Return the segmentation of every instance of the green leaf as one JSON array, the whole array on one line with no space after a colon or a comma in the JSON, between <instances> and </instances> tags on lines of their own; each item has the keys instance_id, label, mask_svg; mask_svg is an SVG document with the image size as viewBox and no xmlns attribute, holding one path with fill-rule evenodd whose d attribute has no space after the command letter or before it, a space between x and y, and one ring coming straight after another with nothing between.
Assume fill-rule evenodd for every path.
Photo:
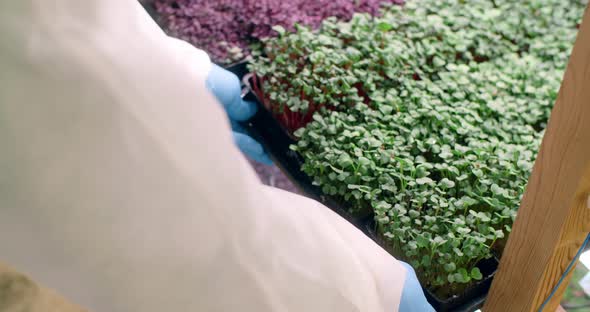
<instances>
[{"instance_id":1,"label":"green leaf","mask_svg":"<svg viewBox=\"0 0 590 312\"><path fill-rule=\"evenodd\" d=\"M431 179L427 177L423 177L423 178L416 179L415 182L420 185L429 184L433 183L434 181Z\"/></svg>"},{"instance_id":2,"label":"green leaf","mask_svg":"<svg viewBox=\"0 0 590 312\"><path fill-rule=\"evenodd\" d=\"M445 61L441 58L437 56L435 56L433 60L433 65L437 67L441 67L445 65Z\"/></svg>"},{"instance_id":3,"label":"green leaf","mask_svg":"<svg viewBox=\"0 0 590 312\"><path fill-rule=\"evenodd\" d=\"M452 153L449 151L443 151L437 155L441 157L439 158L445 159L453 157L453 153Z\"/></svg>"},{"instance_id":4,"label":"green leaf","mask_svg":"<svg viewBox=\"0 0 590 312\"><path fill-rule=\"evenodd\" d=\"M476 280L481 280L483 278L482 274L479 269L479 268L476 267L472 269L470 273L471 278L472 278Z\"/></svg>"},{"instance_id":5,"label":"green leaf","mask_svg":"<svg viewBox=\"0 0 590 312\"><path fill-rule=\"evenodd\" d=\"M471 279L471 277L467 270L464 268L460 268L457 273L461 275L461 281L462 283L466 283L470 281Z\"/></svg>"},{"instance_id":6,"label":"green leaf","mask_svg":"<svg viewBox=\"0 0 590 312\"><path fill-rule=\"evenodd\" d=\"M422 235L417 235L416 238L417 245L420 247L428 247L430 244L430 240L425 237Z\"/></svg>"},{"instance_id":7,"label":"green leaf","mask_svg":"<svg viewBox=\"0 0 590 312\"><path fill-rule=\"evenodd\" d=\"M496 184L492 184L491 188L490 188L493 193L497 195L504 194L505 192L505 190Z\"/></svg>"},{"instance_id":8,"label":"green leaf","mask_svg":"<svg viewBox=\"0 0 590 312\"><path fill-rule=\"evenodd\" d=\"M393 29L393 25L390 24L385 22L379 22L377 25L378 29L382 31L388 31L392 29Z\"/></svg>"},{"instance_id":9,"label":"green leaf","mask_svg":"<svg viewBox=\"0 0 590 312\"><path fill-rule=\"evenodd\" d=\"M479 178L482 178L483 176L484 175L482 170L478 169L474 169L473 172L474 175Z\"/></svg>"},{"instance_id":10,"label":"green leaf","mask_svg":"<svg viewBox=\"0 0 590 312\"><path fill-rule=\"evenodd\" d=\"M371 162L368 158L364 157L359 157L358 162L359 160L359 164L363 166L367 166L371 164Z\"/></svg>"},{"instance_id":11,"label":"green leaf","mask_svg":"<svg viewBox=\"0 0 590 312\"><path fill-rule=\"evenodd\" d=\"M340 154L340 155L337 162L338 162L338 165L342 168L346 168L352 165L353 163L351 158L348 154L342 153L344 154Z\"/></svg>"},{"instance_id":12,"label":"green leaf","mask_svg":"<svg viewBox=\"0 0 590 312\"><path fill-rule=\"evenodd\" d=\"M279 25L277 25L272 27L272 30L276 31L280 36L284 35L286 31L285 28Z\"/></svg>"},{"instance_id":13,"label":"green leaf","mask_svg":"<svg viewBox=\"0 0 590 312\"><path fill-rule=\"evenodd\" d=\"M375 210L376 209L381 210L386 210L392 207L393 206L389 203L384 201L381 201L374 205Z\"/></svg>"},{"instance_id":14,"label":"green leaf","mask_svg":"<svg viewBox=\"0 0 590 312\"><path fill-rule=\"evenodd\" d=\"M463 234L467 234L471 232L471 229L464 227L460 227L456 229L457 232Z\"/></svg>"},{"instance_id":15,"label":"green leaf","mask_svg":"<svg viewBox=\"0 0 590 312\"><path fill-rule=\"evenodd\" d=\"M455 282L455 274L448 274L447 277L448 282L451 283L451 284Z\"/></svg>"},{"instance_id":16,"label":"green leaf","mask_svg":"<svg viewBox=\"0 0 590 312\"><path fill-rule=\"evenodd\" d=\"M299 138L303 137L304 133L305 135L305 129L303 128L301 128L299 129L293 133L294 135L295 136Z\"/></svg>"},{"instance_id":17,"label":"green leaf","mask_svg":"<svg viewBox=\"0 0 590 312\"><path fill-rule=\"evenodd\" d=\"M434 241L432 242L438 245L444 244L444 243L448 241L444 239L440 236L436 236L432 241Z\"/></svg>"},{"instance_id":18,"label":"green leaf","mask_svg":"<svg viewBox=\"0 0 590 312\"><path fill-rule=\"evenodd\" d=\"M478 212L477 215L477 219L478 217L481 221L485 222L489 222L491 219L487 213L482 212Z\"/></svg>"},{"instance_id":19,"label":"green leaf","mask_svg":"<svg viewBox=\"0 0 590 312\"><path fill-rule=\"evenodd\" d=\"M456 270L456 266L454 262L452 262L444 264L444 267L445 271L450 273L455 271Z\"/></svg>"},{"instance_id":20,"label":"green leaf","mask_svg":"<svg viewBox=\"0 0 590 312\"><path fill-rule=\"evenodd\" d=\"M452 181L446 178L443 178L439 183L440 186L445 189L449 189L454 187L455 185L456 184Z\"/></svg>"}]
</instances>

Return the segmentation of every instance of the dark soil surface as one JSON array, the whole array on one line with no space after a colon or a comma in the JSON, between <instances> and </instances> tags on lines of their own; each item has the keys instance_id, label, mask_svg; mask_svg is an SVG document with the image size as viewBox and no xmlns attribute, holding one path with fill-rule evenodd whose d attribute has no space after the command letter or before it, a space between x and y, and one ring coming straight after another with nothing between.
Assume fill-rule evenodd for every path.
<instances>
[{"instance_id":1,"label":"dark soil surface","mask_svg":"<svg viewBox=\"0 0 590 312\"><path fill-rule=\"evenodd\" d=\"M275 165L270 166L250 161L251 164L257 173L262 182L266 185L278 188L295 193L301 194L299 190L292 184L288 177L284 175L282 171Z\"/></svg>"}]
</instances>

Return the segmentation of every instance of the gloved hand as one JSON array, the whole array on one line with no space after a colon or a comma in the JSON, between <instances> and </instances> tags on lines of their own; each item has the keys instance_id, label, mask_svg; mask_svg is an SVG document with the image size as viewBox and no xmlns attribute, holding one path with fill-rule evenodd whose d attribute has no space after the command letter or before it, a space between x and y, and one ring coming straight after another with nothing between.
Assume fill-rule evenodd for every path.
<instances>
[{"instance_id":1,"label":"gloved hand","mask_svg":"<svg viewBox=\"0 0 590 312\"><path fill-rule=\"evenodd\" d=\"M409 264L400 261L403 266L407 269L407 272L403 290L399 307L399 312L433 312L435 311L426 299L424 293L413 268Z\"/></svg>"},{"instance_id":2,"label":"gloved hand","mask_svg":"<svg viewBox=\"0 0 590 312\"><path fill-rule=\"evenodd\" d=\"M214 63L206 81L206 84L209 89L223 106L231 122L235 144L239 147L242 152L255 161L265 164L272 164L271 160L264 150L261 144L246 134L246 131L237 122L247 120L256 113L257 107L254 102L242 101L240 81L236 75L216 65Z\"/></svg>"}]
</instances>

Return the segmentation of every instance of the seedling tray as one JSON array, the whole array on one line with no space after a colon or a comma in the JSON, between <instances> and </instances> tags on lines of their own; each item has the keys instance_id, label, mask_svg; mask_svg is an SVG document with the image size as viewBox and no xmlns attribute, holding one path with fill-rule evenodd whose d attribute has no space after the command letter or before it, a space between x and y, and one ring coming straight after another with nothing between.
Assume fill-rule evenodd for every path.
<instances>
[{"instance_id":1,"label":"seedling tray","mask_svg":"<svg viewBox=\"0 0 590 312\"><path fill-rule=\"evenodd\" d=\"M443 312L472 312L482 307L491 286L492 281L498 267L499 261L495 258L481 260L477 265L483 275L483 279L472 285L462 293L446 299L442 299L428 288L423 288L426 297L436 311ZM368 236L376 242L383 248L394 254L383 240L377 234L374 219L366 219L364 231Z\"/></svg>"},{"instance_id":2,"label":"seedling tray","mask_svg":"<svg viewBox=\"0 0 590 312\"><path fill-rule=\"evenodd\" d=\"M225 69L235 74L241 81L245 75L248 73L248 67L247 69L248 61L244 60L242 61L236 62L225 66Z\"/></svg>"},{"instance_id":3,"label":"seedling tray","mask_svg":"<svg viewBox=\"0 0 590 312\"><path fill-rule=\"evenodd\" d=\"M285 129L261 103L257 97L249 90L245 88L244 99L254 102L258 105L259 109L256 115L242 125L248 130L250 134L262 144L274 162L303 194L320 202L346 219L387 250L387 246L379 238L375 230L373 216L358 217L353 215L335 199L322 193L320 188L312 184L312 179L301 170L304 161L301 155L290 149L290 145L294 144L295 140L291 137ZM428 289L424 289L427 299L436 310L440 312L454 311L461 312L470 312L482 307L489 290L493 278L498 266L498 261L492 258L481 262L477 265L485 278L473 285L460 294L446 299L441 299ZM242 78L244 71L232 67L233 72Z\"/></svg>"},{"instance_id":4,"label":"seedling tray","mask_svg":"<svg viewBox=\"0 0 590 312\"><path fill-rule=\"evenodd\" d=\"M355 217L342 207L337 200L323 194L320 188L312 184L312 180L300 169L303 163L303 158L297 153L289 148L290 145L295 143L286 130L273 118L272 113L265 109L260 103L253 93L249 92L245 94L244 99L250 101L255 102L259 107L257 114L251 118L248 122L243 124L252 137L259 141L264 147L276 166L280 168L285 174L301 192L303 194L322 203L361 229L366 218Z\"/></svg>"}]
</instances>

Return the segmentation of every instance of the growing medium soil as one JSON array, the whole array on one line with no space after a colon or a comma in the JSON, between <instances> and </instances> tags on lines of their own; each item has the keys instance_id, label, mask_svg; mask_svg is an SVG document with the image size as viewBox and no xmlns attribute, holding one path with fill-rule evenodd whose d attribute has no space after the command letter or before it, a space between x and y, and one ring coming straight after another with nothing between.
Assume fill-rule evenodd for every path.
<instances>
[{"instance_id":1,"label":"growing medium soil","mask_svg":"<svg viewBox=\"0 0 590 312\"><path fill-rule=\"evenodd\" d=\"M288 191L293 193L302 194L295 185L293 185L289 179L278 167L274 165L270 166L250 161L251 164L257 173L263 184L267 185Z\"/></svg>"}]
</instances>

